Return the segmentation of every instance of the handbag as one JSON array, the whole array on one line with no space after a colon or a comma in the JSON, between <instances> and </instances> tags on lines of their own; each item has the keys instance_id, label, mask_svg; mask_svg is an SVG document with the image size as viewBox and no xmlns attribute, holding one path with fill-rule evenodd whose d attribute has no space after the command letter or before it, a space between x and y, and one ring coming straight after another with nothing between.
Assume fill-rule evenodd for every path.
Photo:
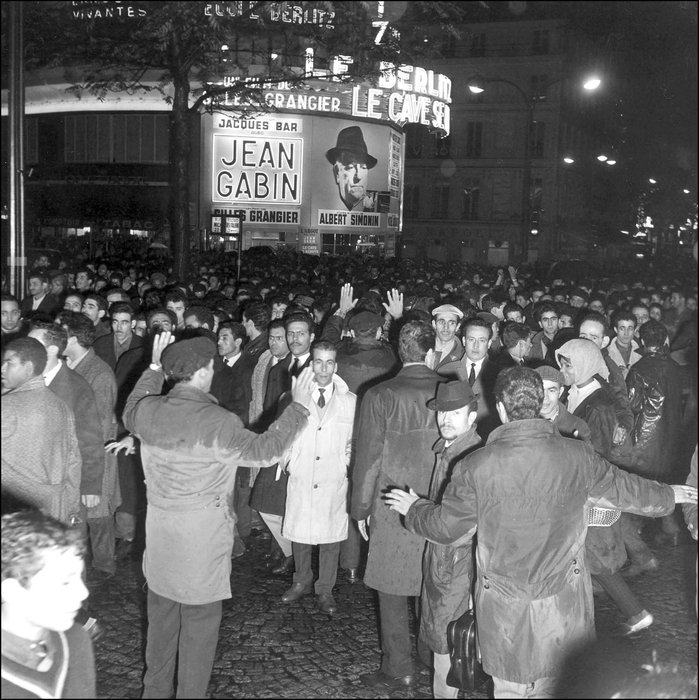
<instances>
[{"instance_id":1,"label":"handbag","mask_svg":"<svg viewBox=\"0 0 699 700\"><path fill-rule=\"evenodd\" d=\"M473 691L484 683L488 677L482 668L475 615L475 611L472 607L461 616L447 625L447 639L449 648L450 666L446 681L447 685L467 691Z\"/></svg>"}]
</instances>

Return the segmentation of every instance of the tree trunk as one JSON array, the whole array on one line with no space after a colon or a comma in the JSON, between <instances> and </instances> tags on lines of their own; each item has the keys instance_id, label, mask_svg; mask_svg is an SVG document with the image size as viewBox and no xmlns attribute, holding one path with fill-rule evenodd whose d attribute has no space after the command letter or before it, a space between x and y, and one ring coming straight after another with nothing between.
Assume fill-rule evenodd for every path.
<instances>
[{"instance_id":1,"label":"tree trunk","mask_svg":"<svg viewBox=\"0 0 699 700\"><path fill-rule=\"evenodd\" d=\"M171 248L173 256L173 272L181 282L187 282L190 262L189 187L190 127L189 107L188 103L190 88L187 71L173 71L174 98L170 120L170 206ZM176 39L172 41L173 66L178 64L178 47Z\"/></svg>"}]
</instances>

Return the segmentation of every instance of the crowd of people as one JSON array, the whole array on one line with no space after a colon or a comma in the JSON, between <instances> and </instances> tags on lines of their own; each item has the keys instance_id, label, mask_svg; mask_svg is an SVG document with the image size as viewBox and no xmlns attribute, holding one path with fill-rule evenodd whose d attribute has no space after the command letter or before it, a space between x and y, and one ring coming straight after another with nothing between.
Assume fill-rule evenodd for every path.
<instances>
[{"instance_id":1,"label":"crowd of people","mask_svg":"<svg viewBox=\"0 0 699 700\"><path fill-rule=\"evenodd\" d=\"M99 633L81 580L97 586L114 576L119 560L142 556L148 616L143 697L205 697L217 646L223 600L231 596L231 559L243 555L252 530L269 539L269 576L291 577L283 604L314 594L318 610L332 617L339 609L333 594L338 572L377 591L382 659L378 670L361 677L366 686L386 691L415 685L415 663L409 627L411 598L419 621L417 658L432 667L434 697L457 697L458 689L448 685L447 625L475 602L485 671L493 677L495 697L564 697L559 674L567 655L594 636L594 593L606 592L620 609L619 635L639 634L653 624L652 601L640 601L637 580L662 564L662 551L686 538L680 502L691 537L697 539L696 508L696 486L697 352L696 268L628 270L597 277L554 278L543 269L431 263L361 256L308 256L294 252L246 251L240 268L224 254L193 254L191 277L179 280L159 250L101 250L95 259L75 251L53 262L44 254L31 261L24 298L2 292L2 446L3 502L3 521L3 696L37 685L50 687L68 641L86 648L85 633ZM34 545L61 554L45 568L86 560L82 579L72 582L74 623L35 620L31 626L4 611L44 565L20 563L9 533L34 527ZM94 675L81 668L82 692L70 685L74 697L94 693ZM16 666L6 678L5 656Z\"/></svg>"}]
</instances>

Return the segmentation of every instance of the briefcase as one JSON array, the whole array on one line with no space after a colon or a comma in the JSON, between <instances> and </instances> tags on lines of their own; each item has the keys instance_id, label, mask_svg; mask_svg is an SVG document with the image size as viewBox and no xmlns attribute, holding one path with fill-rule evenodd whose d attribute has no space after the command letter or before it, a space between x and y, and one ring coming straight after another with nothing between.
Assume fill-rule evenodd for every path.
<instances>
[{"instance_id":1,"label":"briefcase","mask_svg":"<svg viewBox=\"0 0 699 700\"><path fill-rule=\"evenodd\" d=\"M478 640L475 613L474 609L470 609L461 616L447 625L447 636L450 659L450 668L446 681L449 686L468 691L472 691L479 687L487 680L488 676L482 669L480 651Z\"/></svg>"}]
</instances>

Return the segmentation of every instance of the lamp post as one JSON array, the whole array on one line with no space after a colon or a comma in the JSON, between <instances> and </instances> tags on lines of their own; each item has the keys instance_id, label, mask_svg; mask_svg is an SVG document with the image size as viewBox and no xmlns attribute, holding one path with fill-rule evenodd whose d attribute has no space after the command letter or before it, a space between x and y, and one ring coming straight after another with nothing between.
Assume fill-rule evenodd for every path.
<instances>
[{"instance_id":1,"label":"lamp post","mask_svg":"<svg viewBox=\"0 0 699 700\"><path fill-rule=\"evenodd\" d=\"M512 87L522 99L525 109L525 117L523 165L521 200L521 219L520 240L521 254L523 262L528 262L529 238L531 227L531 189L532 167L531 132L535 108L541 93L529 94L522 89L517 83L505 78L485 78L481 76L474 76L466 82L470 92L477 94L485 91L484 85L492 83L504 83ZM596 90L602 82L595 76L590 76L583 84L583 88L588 91ZM569 76L563 76L547 83L542 92L549 89L553 85L565 79Z\"/></svg>"}]
</instances>

